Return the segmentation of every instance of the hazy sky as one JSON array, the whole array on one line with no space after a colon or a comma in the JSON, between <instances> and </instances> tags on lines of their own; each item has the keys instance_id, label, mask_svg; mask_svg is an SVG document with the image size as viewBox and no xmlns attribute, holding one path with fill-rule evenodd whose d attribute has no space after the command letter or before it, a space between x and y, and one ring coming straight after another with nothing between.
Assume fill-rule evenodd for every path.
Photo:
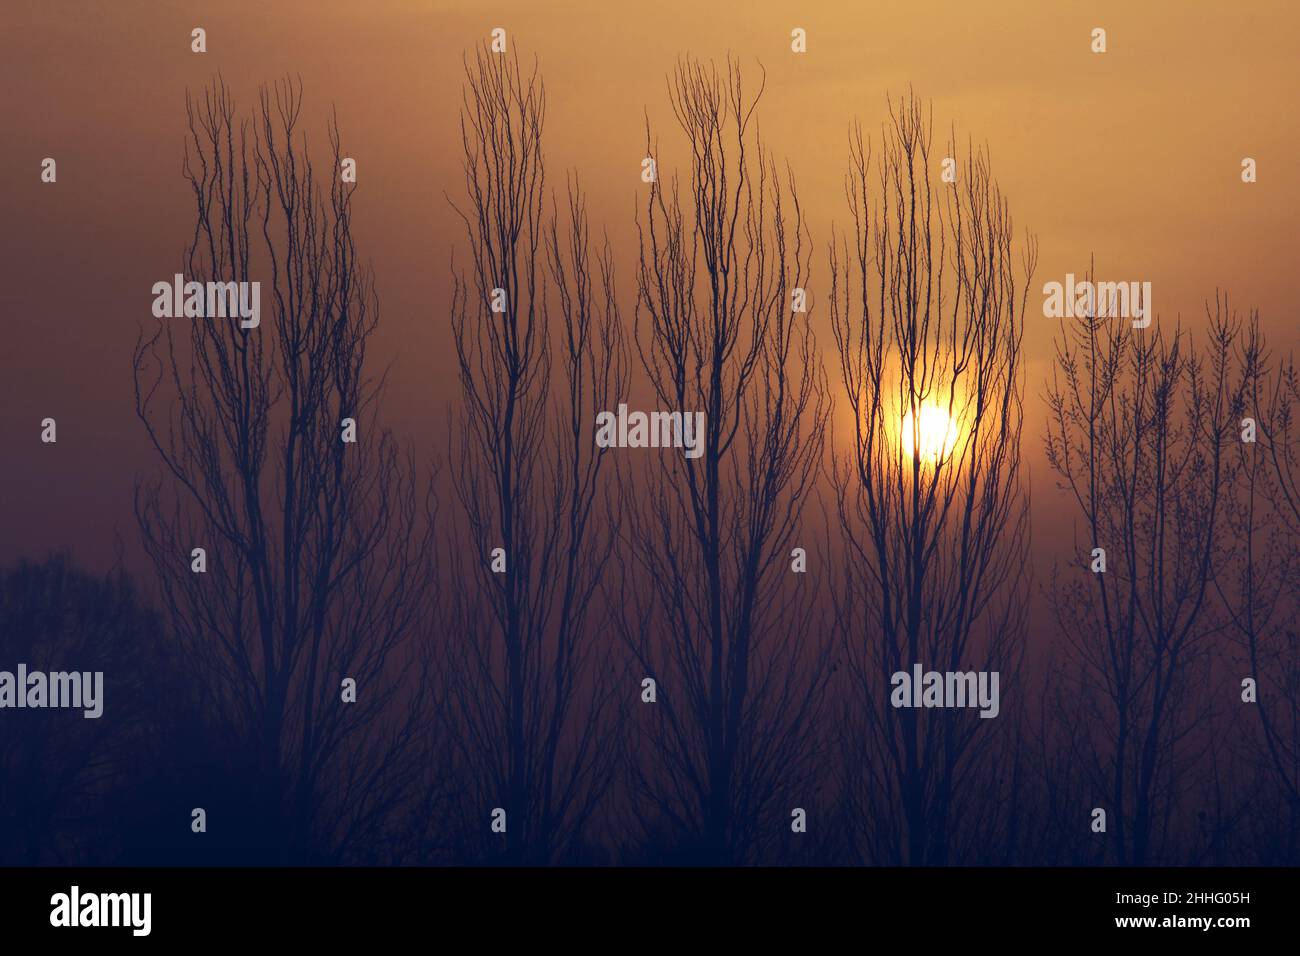
<instances>
[{"instance_id":1,"label":"hazy sky","mask_svg":"<svg viewBox=\"0 0 1300 956\"><path fill-rule=\"evenodd\" d=\"M445 411L456 386L449 368L448 270L452 244L462 238L444 197L462 192L457 116L463 53L500 25L523 56L538 56L549 96L545 145L551 184L576 167L588 188L593 226L607 230L618 255L628 318L646 112L671 144L665 76L679 54L738 59L756 80L761 62L768 80L758 119L770 144L795 169L817 247L812 287L828 275L822 252L832 223L847 220L841 199L850 121L878 130L887 97L911 86L934 103L936 127L986 143L1018 227L1038 235L1041 258L1027 318L1027 454L1034 470L1036 535L1051 531L1052 499L1041 453L1041 394L1054 326L1041 316L1041 284L1083 271L1095 253L1101 278L1151 281L1157 313L1200 330L1204 300L1224 288L1238 307L1258 306L1276 347L1295 347L1298 130L1293 98L1300 85L1300 8L1285 2L816 2L432 2L428 0L224 0L204 3L7 0L0 7L0 88L4 103L0 158L4 342L0 349L0 560L66 546L92 565L108 560L116 532L136 551L129 488L137 471L157 469L132 410L130 358L138 323L150 320L151 284L175 273L192 225L192 201L181 173L185 96L221 72L244 107L253 105L258 84L293 72L304 80L309 141L325 149L325 116L336 105L346 154L357 158L356 235L377 276L382 322L371 355L395 361L386 409L401 438L425 448L445 445ZM1246 155L1258 160L1259 182L1243 185L1239 166ZM59 443L41 445L38 422L57 418ZM40 183L40 162L47 155L58 161L58 183ZM1089 52L1093 27L1108 30L1108 53ZM807 29L808 53L789 52L792 28ZM190 30L207 30L208 53L190 52ZM663 172L681 163L670 147L658 158Z\"/></svg>"}]
</instances>

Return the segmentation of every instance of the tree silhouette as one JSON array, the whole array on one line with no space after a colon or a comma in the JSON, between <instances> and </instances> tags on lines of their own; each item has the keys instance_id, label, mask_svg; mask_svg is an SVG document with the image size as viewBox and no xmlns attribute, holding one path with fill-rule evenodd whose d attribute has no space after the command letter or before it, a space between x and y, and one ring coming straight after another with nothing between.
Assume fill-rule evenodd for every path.
<instances>
[{"instance_id":1,"label":"tree silhouette","mask_svg":"<svg viewBox=\"0 0 1300 956\"><path fill-rule=\"evenodd\" d=\"M1252 313L1241 329L1237 358L1243 383L1241 408L1233 410L1243 433L1236 449L1234 489L1224 508L1229 557L1215 581L1216 591L1230 625L1230 631L1244 651L1246 667L1233 676L1253 678L1257 696L1251 709L1257 718L1261 739L1255 758L1270 771L1282 804L1261 809L1268 825L1264 859L1292 862L1300 848L1300 668L1300 635L1295 624L1300 583L1300 495L1296 494L1298 476L1295 414L1300 385L1292 358L1272 364L1256 312ZM1254 441L1246 441L1249 424L1254 423ZM1285 820L1285 839L1281 839L1280 820ZM1216 311L1227 308L1216 300Z\"/></svg>"},{"instance_id":2,"label":"tree silhouette","mask_svg":"<svg viewBox=\"0 0 1300 956\"><path fill-rule=\"evenodd\" d=\"M1073 701L1058 714L1059 732L1071 735L1086 772L1087 790L1075 795L1079 815L1098 805L1108 812L1108 845L1121 864L1142 865L1160 859L1174 832L1188 773L1205 756L1206 738L1194 732L1210 716L1211 635L1219 624L1213 606L1213 581L1224 559L1225 512L1232 476L1229 442L1237 440L1242 385L1235 370L1234 347L1240 324L1227 314L1211 313L1206 343L1199 351L1181 327L1136 330L1125 320L1095 314L1096 308L1062 329L1057 342L1057 366L1049 389L1048 460L1068 495L1084 534L1076 561L1053 582L1056 619L1067 644L1072 687L1061 688ZM1093 548L1105 549L1106 572L1089 573Z\"/></svg>"},{"instance_id":3,"label":"tree silhouette","mask_svg":"<svg viewBox=\"0 0 1300 956\"><path fill-rule=\"evenodd\" d=\"M627 369L610 247L593 250L583 193L575 175L569 179L562 212L554 198L547 216L542 138L547 97L536 67L526 75L517 59L479 49L467 66L461 127L467 200L456 208L465 223L470 270L456 273L451 319L464 404L450 439L452 478L463 516L448 544L447 577L456 582L451 619L460 654L454 691L462 771L466 776L466 851L520 863L545 863L574 856L619 757L617 700L631 695L621 689L609 642L599 641L599 574L617 538L618 518L606 449L595 447L591 423L625 389ZM508 811L503 855L490 847L489 813L497 807Z\"/></svg>"},{"instance_id":4,"label":"tree silhouette","mask_svg":"<svg viewBox=\"0 0 1300 956\"><path fill-rule=\"evenodd\" d=\"M418 773L430 676L409 664L423 658L403 646L426 614L435 589L414 472L377 416L383 386L365 373L366 346L379 318L371 271L360 262L352 233L352 187L341 183L338 126L330 122L331 166L320 176L300 132L302 84L289 80L261 90L253 115L242 117L225 82L216 81L197 102L187 97L188 135L184 172L194 195L196 219L183 266L192 281L260 281L265 292L262 325L247 330L229 319L165 320L138 340L134 356L136 410L163 465L161 477L136 484L136 511L173 633L202 680L205 707L250 756L253 796L246 823L271 860L340 860L375 852L386 820L405 800ZM207 573L192 572L191 548L207 549ZM343 418L356 421L356 445L341 442ZM342 703L341 684L356 681L356 703Z\"/></svg>"},{"instance_id":5,"label":"tree silhouette","mask_svg":"<svg viewBox=\"0 0 1300 956\"><path fill-rule=\"evenodd\" d=\"M747 95L738 64L716 65L680 60L668 83L672 109L691 152L686 180L654 178L639 219L640 253L635 346L659 409L705 415L701 456L661 448L637 474L636 503L629 505L629 554L623 567L624 634L643 674L658 681L657 709L641 721L651 747L632 761L634 791L654 839L666 840L692 862L733 863L762 859L771 840L789 829L791 808L810 805L820 750L815 732L824 702L829 663L816 619L817 574L791 574L792 550L803 544L803 509L816 481L828 413L824 375L809 319L795 304L808 288L811 246L792 173L782 174L760 138L754 114L763 91ZM658 157L647 120L647 154Z\"/></svg>"},{"instance_id":6,"label":"tree silhouette","mask_svg":"<svg viewBox=\"0 0 1300 956\"><path fill-rule=\"evenodd\" d=\"M846 813L860 855L874 861L918 865L951 863L962 854L956 822L980 812L988 842L975 852L990 853L1003 836L997 814L1001 784L1015 779L1015 766L1001 766L995 740L1018 719L1009 702L997 720L980 720L973 710L919 711L890 705L891 675L917 665L940 671L998 671L1004 701L1022 656L1026 593L1027 497L1021 477L1022 341L1025 301L1037 254L1033 241L1018 256L1010 213L983 151L968 150L955 182L936 186L931 113L911 93L890 107L873 179L871 145L856 125L850 136L851 167L845 184L853 231L831 243L831 318L849 413L850 452L833 454L832 475L844 550L842 584L834 592L838 628L843 640L851 698L842 720Z\"/></svg>"}]
</instances>

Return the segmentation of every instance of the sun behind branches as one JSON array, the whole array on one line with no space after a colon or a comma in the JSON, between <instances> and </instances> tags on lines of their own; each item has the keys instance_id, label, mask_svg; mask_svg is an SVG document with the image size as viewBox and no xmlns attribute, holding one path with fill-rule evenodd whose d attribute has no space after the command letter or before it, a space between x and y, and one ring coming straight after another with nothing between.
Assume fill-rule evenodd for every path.
<instances>
[{"instance_id":1,"label":"sun behind branches","mask_svg":"<svg viewBox=\"0 0 1300 956\"><path fill-rule=\"evenodd\" d=\"M918 451L922 462L936 463L950 457L958 437L958 426L956 421L939 403L927 402L920 405L915 416L912 409L907 409L902 422L900 436L905 457L911 460Z\"/></svg>"}]
</instances>

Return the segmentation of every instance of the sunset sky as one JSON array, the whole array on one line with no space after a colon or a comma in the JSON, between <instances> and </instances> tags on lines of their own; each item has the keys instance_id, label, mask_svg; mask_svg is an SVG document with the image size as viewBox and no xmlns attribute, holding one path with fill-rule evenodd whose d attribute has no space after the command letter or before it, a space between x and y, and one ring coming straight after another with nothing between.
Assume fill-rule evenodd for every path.
<instances>
[{"instance_id":1,"label":"sunset sky","mask_svg":"<svg viewBox=\"0 0 1300 956\"><path fill-rule=\"evenodd\" d=\"M423 452L445 448L446 409L456 396L448 312L450 259L462 232L445 199L463 194L458 119L463 54L500 25L523 58L537 56L549 97L545 138L550 184L562 188L565 170L576 168L588 190L593 228L608 231L619 265L625 315L630 321L646 115L661 138L661 176L683 165L664 84L678 54L739 61L756 89L760 62L768 74L758 120L771 147L795 171L812 231L814 322L831 226L848 220L842 196L850 122L878 131L887 100L911 87L933 102L937 138L953 124L960 142L986 143L1018 227L1039 237L1040 258L1026 318L1026 455L1033 471L1035 539L1055 535L1053 495L1042 454L1042 394L1056 324L1042 316L1042 284L1084 271L1092 254L1103 279L1151 281L1159 321L1203 329L1203 301L1226 289L1237 308L1258 307L1275 351L1295 348L1298 118L1286 100L1300 85L1300 11L1286 2L1129 3L943 2L699 3L503 2L452 5L428 0L170 3L9 0L0 12L0 86L5 92L0 208L4 247L0 305L6 336L0 360L0 561L66 547L92 567L110 562L118 534L130 556L139 553L129 499L134 476L158 467L133 412L130 358L139 323L150 322L151 285L177 271L193 222L192 197L181 173L186 97L221 73L244 108L254 105L258 85L290 73L304 80L309 142L325 151L327 112L336 107L346 154L357 158L356 228L361 252L375 267L382 315L371 358L393 362L385 415L400 437ZM58 445L40 444L39 421L58 419ZM1107 29L1108 53L1089 52L1092 28ZM206 28L208 53L190 52L190 30ZM41 159L57 159L58 183L40 182ZM808 53L790 52L790 30L807 30ZM1241 160L1257 159L1259 182L1242 184Z\"/></svg>"}]
</instances>

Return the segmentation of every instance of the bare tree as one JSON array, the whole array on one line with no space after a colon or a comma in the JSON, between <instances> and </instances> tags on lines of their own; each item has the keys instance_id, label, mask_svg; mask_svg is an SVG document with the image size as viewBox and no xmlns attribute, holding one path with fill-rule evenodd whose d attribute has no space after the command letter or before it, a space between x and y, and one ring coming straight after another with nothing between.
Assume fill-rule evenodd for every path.
<instances>
[{"instance_id":1,"label":"bare tree","mask_svg":"<svg viewBox=\"0 0 1300 956\"><path fill-rule=\"evenodd\" d=\"M1290 357L1273 365L1256 312L1243 324L1237 354L1242 380L1240 407L1232 411L1241 433L1234 457L1236 480L1225 506L1226 565L1215 578L1216 592L1244 656L1243 667L1233 673L1238 680L1249 677L1256 683L1252 712L1258 720L1260 736L1258 749L1247 756L1270 772L1281 805L1260 799L1259 814L1268 821L1265 860L1294 861L1300 838L1300 635L1295 624L1300 583L1300 493L1295 413L1300 399L1300 378ZM1226 311L1226 303L1216 301L1216 315ZM1286 839L1278 840L1283 819Z\"/></svg>"},{"instance_id":2,"label":"bare tree","mask_svg":"<svg viewBox=\"0 0 1300 956\"><path fill-rule=\"evenodd\" d=\"M522 72L518 59L480 49L467 64L462 124L467 204L456 207L465 223L471 270L457 273L451 317L464 404L451 441L454 483L464 518L463 530L449 544L449 562L458 585L453 621L464 652L455 690L465 771L470 783L467 829L486 845L492 809L507 810L506 859L537 864L573 857L610 780L617 757L617 700L628 696L618 687L610 642L600 640L599 576L617 537L618 519L606 450L594 444L594 416L625 388L628 362L622 336L610 247L593 250L583 191L571 176L562 213L554 200L547 216L542 138L547 96L537 70Z\"/></svg>"},{"instance_id":3,"label":"bare tree","mask_svg":"<svg viewBox=\"0 0 1300 956\"><path fill-rule=\"evenodd\" d=\"M1016 778L1015 749L997 750L998 728L1017 723L1013 705L1003 704L1000 720L980 720L973 710L922 711L891 706L891 675L920 665L927 670L999 672L1002 696L1015 691L1024 638L1028 512L1021 471L1023 317L1037 250L1032 240L1018 256L1008 205L993 178L985 152L969 149L954 183L936 186L939 158L932 154L932 116L911 93L891 106L873 179L871 146L856 125L850 137L851 168L845 186L853 233L831 243L831 317L851 420L850 452L834 454L832 472L844 549L842 586L835 590L838 626L844 645L852 699L843 720L845 794L860 855L875 861L919 865L948 863L961 855L956 822L980 812L992 848L1007 824L989 809L1004 805L998 790Z\"/></svg>"},{"instance_id":4,"label":"bare tree","mask_svg":"<svg viewBox=\"0 0 1300 956\"><path fill-rule=\"evenodd\" d=\"M1238 439L1234 416L1241 407L1241 383L1233 369L1238 323L1226 314L1211 314L1205 344L1199 352L1182 328L1142 330L1094 308L1059 333L1055 373L1049 389L1048 460L1071 501L1083 536L1077 561L1057 576L1053 593L1059 625L1069 647L1075 705L1069 713L1070 733L1078 739L1094 802L1077 807L1081 821L1094 805L1108 811L1108 850L1122 864L1139 865L1160 860L1171 840L1186 789L1184 777L1210 756L1202 730L1214 709L1210 694L1214 631L1220 626L1213 609L1213 582L1224 558L1225 511L1233 474L1228 442ZM1104 549L1105 571L1101 573L1095 549Z\"/></svg>"},{"instance_id":5,"label":"bare tree","mask_svg":"<svg viewBox=\"0 0 1300 956\"><path fill-rule=\"evenodd\" d=\"M422 622L432 596L430 534L420 531L420 499L413 470L378 417L383 384L366 373L366 347L379 319L373 277L359 259L352 232L352 187L341 182L338 126L331 121L329 164L320 176L299 130L303 99L300 82L286 81L262 90L253 115L242 117L225 82L217 81L196 101L186 97L189 126L184 173L194 193L196 220L183 268L196 283L261 281L265 314L256 329L223 318L168 319L138 341L134 357L136 410L163 465L161 478L137 484L136 508L146 547L156 567L172 630L203 679L207 705L253 760L262 840L279 859L345 859L376 851L387 819L408 798L417 768L426 693L407 640ZM206 549L207 572L193 572L191 548ZM342 442L344 418L355 420L357 443ZM343 680L355 680L356 703L343 703Z\"/></svg>"},{"instance_id":6,"label":"bare tree","mask_svg":"<svg viewBox=\"0 0 1300 956\"><path fill-rule=\"evenodd\" d=\"M1268 414L1265 432L1267 449L1274 466L1277 489L1274 495L1279 512L1284 515L1288 531L1294 536L1300 536L1300 434L1300 369L1293 354L1279 363L1272 379L1271 393L1268 397Z\"/></svg>"},{"instance_id":7,"label":"bare tree","mask_svg":"<svg viewBox=\"0 0 1300 956\"><path fill-rule=\"evenodd\" d=\"M763 90L747 95L739 66L729 61L726 71L690 59L680 61L668 84L672 108L691 151L687 181L654 177L638 225L641 243L635 345L659 408L705 415L699 457L662 449L638 475L636 506L629 509L632 566L624 566L624 633L643 673L658 683L657 709L644 722L653 750L633 762L635 794L649 805L650 828L696 860L742 863L762 858L769 843L790 829L791 807L809 806L819 754L816 732L830 666L814 615L818 576L792 573L794 547L815 550L801 535L804 509L818 471L828 413L824 373L803 302L809 283L810 241L792 173L782 174L760 138L754 113ZM659 155L647 122L647 152Z\"/></svg>"}]
</instances>

